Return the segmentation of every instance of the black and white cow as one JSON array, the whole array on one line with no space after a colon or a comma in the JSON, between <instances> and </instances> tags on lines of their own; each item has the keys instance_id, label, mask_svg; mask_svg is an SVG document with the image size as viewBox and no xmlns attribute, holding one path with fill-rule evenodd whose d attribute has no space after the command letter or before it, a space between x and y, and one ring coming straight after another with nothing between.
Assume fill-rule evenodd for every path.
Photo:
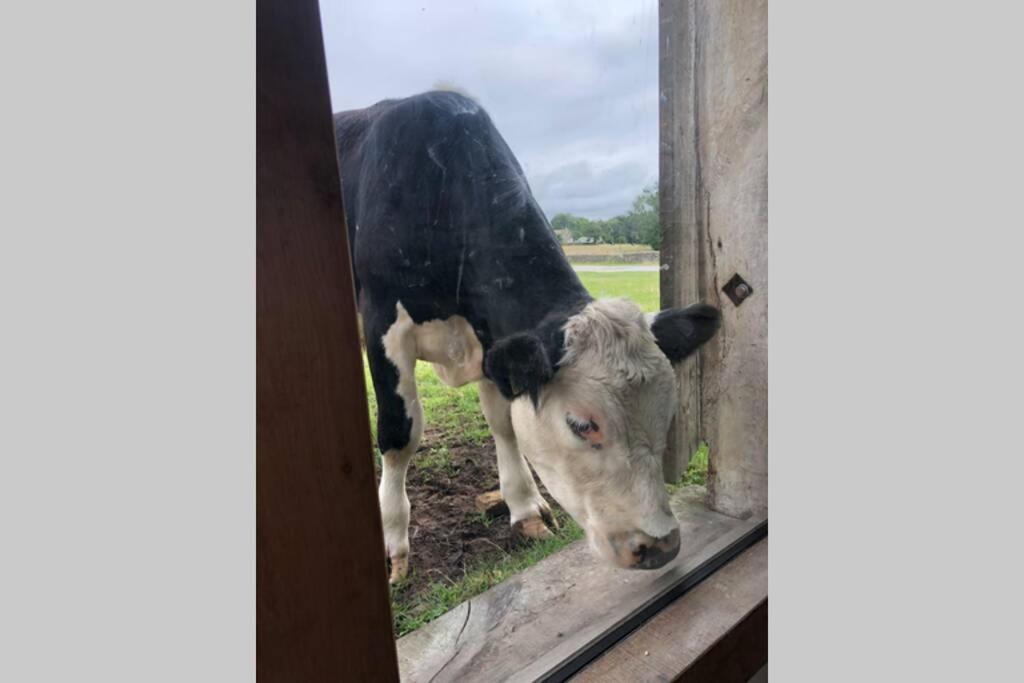
<instances>
[{"instance_id":1,"label":"black and white cow","mask_svg":"<svg viewBox=\"0 0 1024 683\"><path fill-rule=\"evenodd\" d=\"M368 356L378 405L378 443L383 455L379 494L392 583L407 575L410 504L404 487L407 468L423 432L423 413L418 399L414 370L417 359L432 362L440 378L452 387L478 381L482 408L495 439L501 491L516 531L532 538L550 535L551 514L530 473L528 460L553 496L583 528L595 553L624 568L660 568L679 553L679 533L662 480L661 459L678 395L671 363L680 361L713 336L719 324L718 310L702 304L646 316L628 299L593 300L566 259L517 161L487 114L474 100L453 92L430 92L334 115L350 243Z\"/></svg>"}]
</instances>

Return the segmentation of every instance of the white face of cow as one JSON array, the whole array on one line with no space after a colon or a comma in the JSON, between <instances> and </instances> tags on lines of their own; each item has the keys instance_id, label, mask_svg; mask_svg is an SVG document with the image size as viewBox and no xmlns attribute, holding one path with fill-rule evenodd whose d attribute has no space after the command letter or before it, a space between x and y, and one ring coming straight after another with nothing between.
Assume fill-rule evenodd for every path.
<instances>
[{"instance_id":1,"label":"white face of cow","mask_svg":"<svg viewBox=\"0 0 1024 683\"><path fill-rule=\"evenodd\" d=\"M666 336L691 335L683 344L690 352L714 333L718 323L717 312L705 306L674 311L661 322L649 326L638 307L624 299L593 302L566 323L564 355L535 392L536 403L526 394L512 403L512 419L519 446L552 495L584 529L594 552L620 567L651 569L661 567L677 555L679 548L678 523L670 509L661 466L668 430L677 405L678 390L669 355L677 355L679 345L656 336L652 329ZM524 385L528 380L512 377L511 385Z\"/></svg>"}]
</instances>

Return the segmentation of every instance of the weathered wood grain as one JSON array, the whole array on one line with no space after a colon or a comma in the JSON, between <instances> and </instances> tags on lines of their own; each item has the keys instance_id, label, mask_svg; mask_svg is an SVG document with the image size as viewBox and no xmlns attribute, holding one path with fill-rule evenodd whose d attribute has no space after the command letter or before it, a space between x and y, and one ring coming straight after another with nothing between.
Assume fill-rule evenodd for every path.
<instances>
[{"instance_id":1,"label":"weathered wood grain","mask_svg":"<svg viewBox=\"0 0 1024 683\"><path fill-rule=\"evenodd\" d=\"M763 0L661 2L662 193L663 248L662 305L682 305L700 300L717 305L723 312L722 331L681 367L681 401L670 455L666 455L666 477L674 475L701 436L710 444L709 503L716 509L734 516L765 513L767 506L767 328L768 266L767 243L767 3ZM738 272L752 287L754 293L737 307L720 290Z\"/></svg>"},{"instance_id":2,"label":"weathered wood grain","mask_svg":"<svg viewBox=\"0 0 1024 683\"><path fill-rule=\"evenodd\" d=\"M703 676L705 671L736 671L743 682L763 664L767 656L767 642L738 658L737 652L729 652L736 665L723 661L723 656L708 651L750 617L762 618L757 612L767 601L768 577L767 540L763 540L743 553L681 598L671 604L643 626L589 665L573 678L573 682L639 683L676 680L681 673L692 670L691 678ZM706 664L697 664L704 656L712 659ZM716 680L734 680L727 676Z\"/></svg>"},{"instance_id":3,"label":"weathered wood grain","mask_svg":"<svg viewBox=\"0 0 1024 683\"><path fill-rule=\"evenodd\" d=\"M759 523L761 519L738 520L706 509L701 488L682 489L674 498L673 506L681 522L682 551L675 561L659 571L643 572L616 569L597 563L584 542L578 542L486 592L470 600L444 616L398 641L399 666L404 681L533 681L606 632L651 598Z\"/></svg>"},{"instance_id":4,"label":"weathered wood grain","mask_svg":"<svg viewBox=\"0 0 1024 683\"><path fill-rule=\"evenodd\" d=\"M698 211L697 190L699 183L696 122L693 109L695 58L694 7L692 3L660 1L659 53L660 219L662 229L660 296L662 309L685 306L700 301L700 244L702 212ZM680 400L663 459L663 471L666 482L676 482L686 468L690 457L697 449L702 438L700 418L700 367L702 354L698 353L678 366Z\"/></svg>"}]
</instances>

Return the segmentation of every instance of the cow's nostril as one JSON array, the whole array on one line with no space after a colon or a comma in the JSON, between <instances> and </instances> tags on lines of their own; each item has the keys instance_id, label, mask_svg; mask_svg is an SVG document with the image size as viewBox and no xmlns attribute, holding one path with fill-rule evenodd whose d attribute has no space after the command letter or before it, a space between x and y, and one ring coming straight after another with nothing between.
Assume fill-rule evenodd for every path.
<instances>
[{"instance_id":1,"label":"cow's nostril","mask_svg":"<svg viewBox=\"0 0 1024 683\"><path fill-rule=\"evenodd\" d=\"M660 538L634 538L632 568L641 569L656 569L665 565L677 556L679 549L679 531L675 529L669 534Z\"/></svg>"},{"instance_id":2,"label":"cow's nostril","mask_svg":"<svg viewBox=\"0 0 1024 683\"><path fill-rule=\"evenodd\" d=\"M614 560L621 568L638 569L655 569L663 566L678 554L678 528L671 533L658 539L640 531L617 532L608 535L608 542L614 555Z\"/></svg>"},{"instance_id":3,"label":"cow's nostril","mask_svg":"<svg viewBox=\"0 0 1024 683\"><path fill-rule=\"evenodd\" d=\"M638 563L642 563L647 556L648 546L644 544L640 544L636 550L635 555L637 558Z\"/></svg>"}]
</instances>

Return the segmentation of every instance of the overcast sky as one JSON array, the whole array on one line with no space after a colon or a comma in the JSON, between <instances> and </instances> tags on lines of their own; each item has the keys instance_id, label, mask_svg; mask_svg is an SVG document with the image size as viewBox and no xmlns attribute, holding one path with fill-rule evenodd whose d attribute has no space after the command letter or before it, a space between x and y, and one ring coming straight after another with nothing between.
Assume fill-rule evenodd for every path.
<instances>
[{"instance_id":1,"label":"overcast sky","mask_svg":"<svg viewBox=\"0 0 1024 683\"><path fill-rule=\"evenodd\" d=\"M644 186L658 180L657 0L495 0L475 2L471 0L320 0L332 98L335 111L364 107L385 98L406 96L431 89L438 83L452 83L472 95L486 108L523 167L538 202L550 218L563 211L592 218L607 218L626 211Z\"/></svg>"}]
</instances>

